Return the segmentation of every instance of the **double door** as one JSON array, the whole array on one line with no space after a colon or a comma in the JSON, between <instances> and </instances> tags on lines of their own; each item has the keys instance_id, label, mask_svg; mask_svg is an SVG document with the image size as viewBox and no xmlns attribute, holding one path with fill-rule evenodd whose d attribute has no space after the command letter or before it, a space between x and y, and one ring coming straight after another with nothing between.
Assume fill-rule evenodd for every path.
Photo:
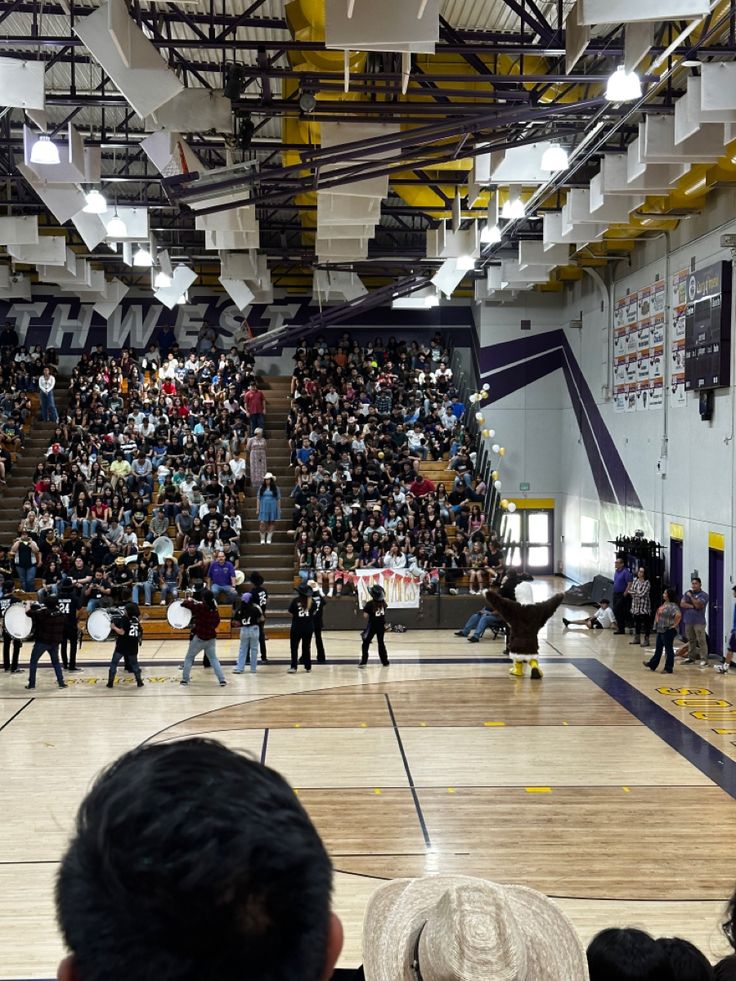
<instances>
[{"instance_id":1,"label":"double door","mask_svg":"<svg viewBox=\"0 0 736 981\"><path fill-rule=\"evenodd\" d=\"M554 522L554 511L550 509L525 509L518 510L512 514L505 513L502 519L500 531L507 564L513 566L522 568L532 574L543 575L551 575L554 571L554 548L553 544Z\"/></svg>"}]
</instances>

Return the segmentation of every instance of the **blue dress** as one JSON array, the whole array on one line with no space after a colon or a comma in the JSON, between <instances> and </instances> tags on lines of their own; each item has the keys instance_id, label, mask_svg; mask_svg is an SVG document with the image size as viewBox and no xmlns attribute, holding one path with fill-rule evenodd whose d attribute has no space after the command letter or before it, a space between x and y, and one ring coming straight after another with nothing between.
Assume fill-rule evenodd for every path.
<instances>
[{"instance_id":1,"label":"blue dress","mask_svg":"<svg viewBox=\"0 0 736 981\"><path fill-rule=\"evenodd\" d=\"M259 509L258 518L260 522L267 523L271 523L279 520L279 493L267 487L260 495L259 500Z\"/></svg>"}]
</instances>

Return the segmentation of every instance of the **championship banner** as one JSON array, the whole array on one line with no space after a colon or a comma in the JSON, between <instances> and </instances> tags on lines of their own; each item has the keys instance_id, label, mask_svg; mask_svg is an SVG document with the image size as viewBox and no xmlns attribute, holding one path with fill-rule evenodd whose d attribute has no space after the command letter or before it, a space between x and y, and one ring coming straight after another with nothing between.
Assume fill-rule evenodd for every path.
<instances>
[{"instance_id":1,"label":"championship banner","mask_svg":"<svg viewBox=\"0 0 736 981\"><path fill-rule=\"evenodd\" d=\"M420 608L420 580L408 572L400 570L382 569L362 569L354 571L349 577L350 581L354 584L357 591L359 604L361 608L372 598L369 592L370 587L377 585L382 586L386 594L386 603L390 609L407 608Z\"/></svg>"}]
</instances>

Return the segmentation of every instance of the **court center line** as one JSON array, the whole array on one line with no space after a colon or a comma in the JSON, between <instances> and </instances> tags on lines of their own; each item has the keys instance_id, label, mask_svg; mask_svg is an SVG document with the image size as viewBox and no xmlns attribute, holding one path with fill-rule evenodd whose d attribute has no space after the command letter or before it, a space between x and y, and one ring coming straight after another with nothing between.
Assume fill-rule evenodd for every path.
<instances>
[{"instance_id":1,"label":"court center line","mask_svg":"<svg viewBox=\"0 0 736 981\"><path fill-rule=\"evenodd\" d=\"M26 703L19 709L4 723L0 727L0 732L12 723L34 700L33 696L26 701Z\"/></svg>"},{"instance_id":2,"label":"court center line","mask_svg":"<svg viewBox=\"0 0 736 981\"><path fill-rule=\"evenodd\" d=\"M428 849L432 847L431 840L411 772L389 695L385 692L385 698L392 725L406 773L407 778L425 843Z\"/></svg>"},{"instance_id":3,"label":"court center line","mask_svg":"<svg viewBox=\"0 0 736 981\"><path fill-rule=\"evenodd\" d=\"M731 759L643 693L596 659L572 659L578 669L610 697L633 715L648 729L730 796L736 800L736 761Z\"/></svg>"},{"instance_id":4,"label":"court center line","mask_svg":"<svg viewBox=\"0 0 736 981\"><path fill-rule=\"evenodd\" d=\"M261 751L260 760L261 765L265 765L266 758L268 745L269 733L269 728L265 728L264 733L262 747Z\"/></svg>"}]
</instances>

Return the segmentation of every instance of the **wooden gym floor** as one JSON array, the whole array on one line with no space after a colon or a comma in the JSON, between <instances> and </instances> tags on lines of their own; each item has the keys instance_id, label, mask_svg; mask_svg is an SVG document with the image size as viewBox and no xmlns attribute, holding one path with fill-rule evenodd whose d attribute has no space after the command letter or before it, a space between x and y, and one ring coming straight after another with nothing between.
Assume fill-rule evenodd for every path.
<instances>
[{"instance_id":1,"label":"wooden gym floor","mask_svg":"<svg viewBox=\"0 0 736 981\"><path fill-rule=\"evenodd\" d=\"M736 679L692 666L678 666L673 676L654 675L641 666L641 650L609 632L562 628L561 610L542 635L543 681L509 679L501 640L470 644L448 631L387 635L391 668L382 668L375 657L364 672L356 669L359 638L357 632L325 635L329 664L287 675L287 640L269 644L270 665L233 677L236 640L218 644L229 685L221 690L210 672L197 667L187 690L178 685L185 641L145 642L142 657L146 685L140 692L125 675L111 692L104 687L110 644L84 643L80 660L85 672L68 676L69 690L57 690L50 667L41 669L35 693L24 691L27 675L0 675L0 909L0 979L52 978L63 949L55 929L52 896L56 867L80 800L99 768L139 743L206 734L261 758L289 778L327 843L336 867L336 909L347 927L343 965L359 964L362 915L369 894L383 878L453 871L534 886L559 899L586 940L605 925L639 925L657 934L691 938L714 960L728 952L719 929L725 902L736 884L730 834L736 820ZM534 591L542 599L551 585L540 581Z\"/></svg>"}]
</instances>

